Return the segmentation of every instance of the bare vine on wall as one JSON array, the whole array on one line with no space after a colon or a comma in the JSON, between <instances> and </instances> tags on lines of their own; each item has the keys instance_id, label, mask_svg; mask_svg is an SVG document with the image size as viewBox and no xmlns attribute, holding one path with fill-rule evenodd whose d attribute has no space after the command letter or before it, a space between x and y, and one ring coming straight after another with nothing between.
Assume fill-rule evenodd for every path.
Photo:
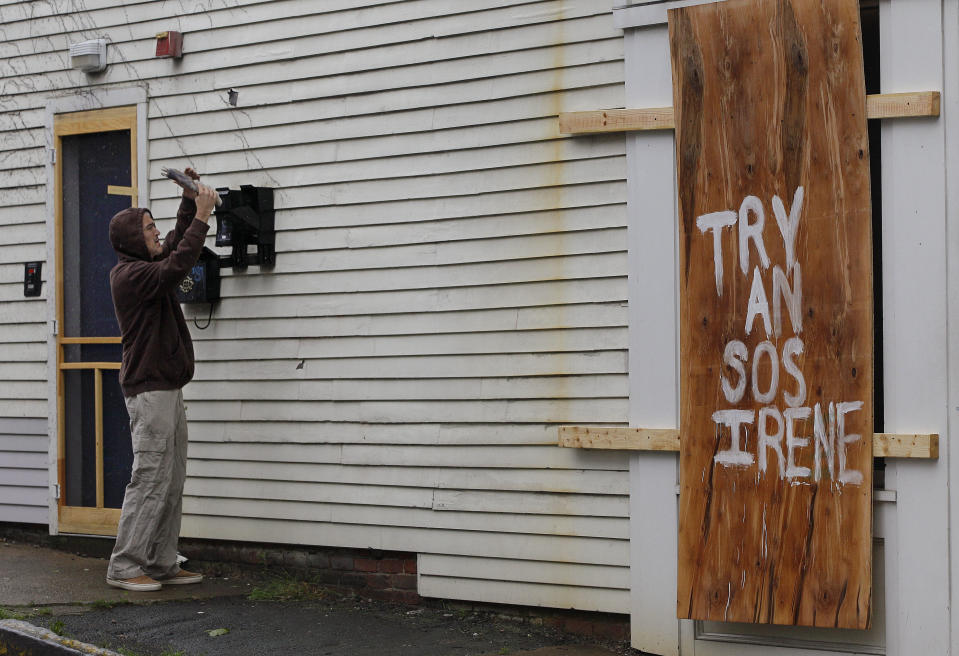
<instances>
[{"instance_id":1,"label":"bare vine on wall","mask_svg":"<svg viewBox=\"0 0 959 656\"><path fill-rule=\"evenodd\" d=\"M45 173L42 156L38 165L23 167L21 151L44 148L43 126L29 114L41 111L48 98L60 96L81 97L91 109L104 107L97 90L118 87L141 86L149 92L149 83L157 77L143 77L136 60L130 60L119 45L109 48L110 67L121 67L126 74L121 82L107 82L106 75L90 76L71 70L67 50L69 42L105 37L109 45L115 43L119 32L125 29L124 41L131 42L144 38L135 34L129 8L119 3L126 22L106 28L97 25L97 10L87 8L85 0L37 0L0 6L0 51L4 56L0 62L0 167L8 169L19 168L20 183L7 196L7 204L29 204L42 193ZM216 14L223 12L248 12L239 0L210 0L206 2L191 2L187 0L163 0L153 5L160 5L175 29L197 32L198 21L202 21L208 31L216 28ZM232 124L232 130L239 144L235 154L242 154L246 171L259 173L274 186L280 185L263 163L245 132L256 127L253 118L248 111L230 105L225 90L210 90L221 100L223 109L201 110L195 96L191 98L195 114L210 113L226 110ZM190 137L176 129L169 119L173 115L163 111L161 98L149 98L149 117L161 122L185 160L191 161L201 153L192 152ZM30 26L29 38L8 38L7 25L25 22ZM39 55L48 55L52 60L49 72L41 70L36 64ZM52 26L43 33L34 33L37 24L46 22Z\"/></svg>"}]
</instances>

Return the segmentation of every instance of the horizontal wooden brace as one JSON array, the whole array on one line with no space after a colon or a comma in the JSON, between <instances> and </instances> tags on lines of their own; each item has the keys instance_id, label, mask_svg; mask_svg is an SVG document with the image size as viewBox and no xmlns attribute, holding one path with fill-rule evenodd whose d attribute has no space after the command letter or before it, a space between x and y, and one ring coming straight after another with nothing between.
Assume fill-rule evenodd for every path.
<instances>
[{"instance_id":1,"label":"horizontal wooden brace","mask_svg":"<svg viewBox=\"0 0 959 656\"><path fill-rule=\"evenodd\" d=\"M121 362L64 362L59 365L59 369L64 370L75 370L96 369L119 370L121 367Z\"/></svg>"},{"instance_id":2,"label":"horizontal wooden brace","mask_svg":"<svg viewBox=\"0 0 959 656\"><path fill-rule=\"evenodd\" d=\"M136 191L133 187L127 186L107 185L107 195L136 196Z\"/></svg>"},{"instance_id":3,"label":"horizontal wooden brace","mask_svg":"<svg viewBox=\"0 0 959 656\"><path fill-rule=\"evenodd\" d=\"M64 345L81 344L121 344L123 339L119 336L114 337L60 337L59 342Z\"/></svg>"},{"instance_id":4,"label":"horizontal wooden brace","mask_svg":"<svg viewBox=\"0 0 959 656\"><path fill-rule=\"evenodd\" d=\"M564 426L559 428L558 446L576 448L675 452L680 450L680 434L678 429L655 429L619 427ZM939 434L901 434L875 433L873 437L873 457L938 459Z\"/></svg>"},{"instance_id":5,"label":"horizontal wooden brace","mask_svg":"<svg viewBox=\"0 0 959 656\"><path fill-rule=\"evenodd\" d=\"M559 113L559 132L563 134L581 134L594 133L675 129L673 107L644 109L614 109ZM940 92L936 91L887 94L875 94L866 96L866 116L870 119L880 119L914 117L937 117L940 113Z\"/></svg>"}]
</instances>

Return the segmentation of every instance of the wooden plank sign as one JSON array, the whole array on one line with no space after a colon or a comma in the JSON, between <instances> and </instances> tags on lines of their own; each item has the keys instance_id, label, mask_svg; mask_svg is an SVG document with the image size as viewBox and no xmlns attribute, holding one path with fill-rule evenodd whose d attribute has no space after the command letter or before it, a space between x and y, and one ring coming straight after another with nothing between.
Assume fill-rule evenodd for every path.
<instances>
[{"instance_id":1,"label":"wooden plank sign","mask_svg":"<svg viewBox=\"0 0 959 656\"><path fill-rule=\"evenodd\" d=\"M873 398L873 319L870 178L861 41L857 0L733 0L669 10L678 171L681 310L681 470L678 617L720 621L867 628L870 622Z\"/></svg>"}]
</instances>

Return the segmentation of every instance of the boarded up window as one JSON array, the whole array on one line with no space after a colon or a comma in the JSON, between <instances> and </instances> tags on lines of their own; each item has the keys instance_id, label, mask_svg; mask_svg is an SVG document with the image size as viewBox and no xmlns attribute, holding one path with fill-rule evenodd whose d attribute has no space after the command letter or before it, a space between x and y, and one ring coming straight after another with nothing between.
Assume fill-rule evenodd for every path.
<instances>
[{"instance_id":1,"label":"boarded up window","mask_svg":"<svg viewBox=\"0 0 959 656\"><path fill-rule=\"evenodd\" d=\"M853 0L811 2L732 0L722 3L670 10L669 22L675 104L680 224L681 336L681 511L678 602L679 617L726 621L867 628L871 598L871 509L873 406L873 306L869 158L858 4Z\"/></svg>"}]
</instances>

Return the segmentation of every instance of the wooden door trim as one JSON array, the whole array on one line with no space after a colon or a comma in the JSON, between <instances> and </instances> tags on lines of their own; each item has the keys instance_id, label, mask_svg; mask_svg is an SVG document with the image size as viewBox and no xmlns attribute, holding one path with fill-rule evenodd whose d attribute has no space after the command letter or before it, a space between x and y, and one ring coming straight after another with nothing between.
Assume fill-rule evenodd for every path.
<instances>
[{"instance_id":1,"label":"wooden door trim","mask_svg":"<svg viewBox=\"0 0 959 656\"><path fill-rule=\"evenodd\" d=\"M66 362L63 347L67 345L88 344L121 344L121 336L64 336L63 247L63 174L62 137L125 130L130 132L130 185L122 187L123 194L131 197L131 207L138 204L138 103L113 107L54 114L52 122L52 138L54 150L54 228L56 283L55 322L56 327L54 340L57 419L56 426L57 453L56 464L58 485L61 492L58 497L58 532L115 535L120 510L104 508L105 487L103 451L103 394L102 371L107 370L120 370L121 362ZM92 370L95 382L94 408L95 416L95 490L96 508L66 506L65 379L64 372L69 370ZM108 193L117 191L118 187L110 186Z\"/></svg>"}]
</instances>

